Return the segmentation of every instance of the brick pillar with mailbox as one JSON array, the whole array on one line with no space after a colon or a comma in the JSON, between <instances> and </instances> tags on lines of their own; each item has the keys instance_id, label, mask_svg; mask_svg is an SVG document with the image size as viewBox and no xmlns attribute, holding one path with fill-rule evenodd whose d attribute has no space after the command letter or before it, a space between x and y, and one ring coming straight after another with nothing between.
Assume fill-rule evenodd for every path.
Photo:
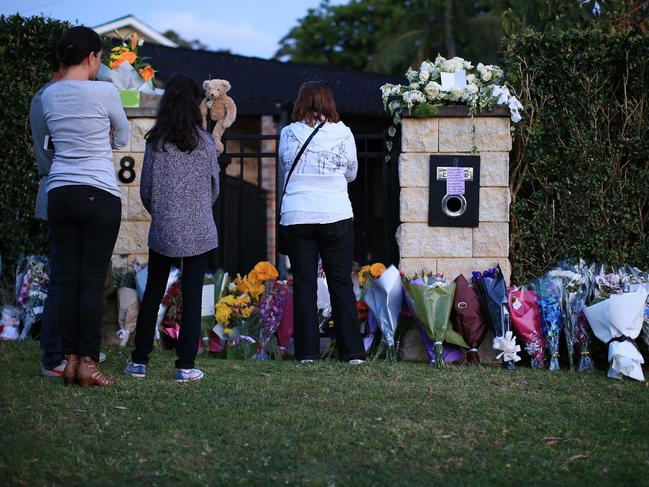
<instances>
[{"instance_id":1,"label":"brick pillar with mailbox","mask_svg":"<svg viewBox=\"0 0 649 487\"><path fill-rule=\"evenodd\" d=\"M439 116L427 118L404 118L402 122L402 152L399 159L400 193L400 224L396 236L400 251L400 269L408 274L421 270L443 273L446 278L453 279L462 272L469 279L473 270L483 270L499 263L508 282L511 274L509 259L509 154L512 144L508 111L499 109L470 118L465 107L441 107ZM465 181L476 186L479 202L471 201L467 191L467 204L476 204L477 226L429 226L429 211L441 211L437 202L429 204L431 183L445 174L436 168L436 174L430 179L431 155L433 159L454 160L462 166L463 157L446 158L438 156L479 156L479 180ZM467 157L465 161L478 159ZM477 151L473 153L474 143Z\"/></svg>"}]
</instances>

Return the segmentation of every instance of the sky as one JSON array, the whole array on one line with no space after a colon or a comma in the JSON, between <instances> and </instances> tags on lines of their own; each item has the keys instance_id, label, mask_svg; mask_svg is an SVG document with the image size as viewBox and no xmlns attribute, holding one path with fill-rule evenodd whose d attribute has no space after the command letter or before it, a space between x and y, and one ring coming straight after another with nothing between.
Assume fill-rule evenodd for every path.
<instances>
[{"instance_id":1,"label":"sky","mask_svg":"<svg viewBox=\"0 0 649 487\"><path fill-rule=\"evenodd\" d=\"M75 22L92 27L131 14L161 32L172 29L188 40L199 39L211 49L228 49L237 54L267 58L272 57L277 50L279 41L306 13L309 8L317 7L322 0L152 0L131 0L127 2L117 2L66 0L1 0L0 5L0 14L7 15L18 13L24 16L43 14L54 18ZM346 0L331 0L331 4L347 4Z\"/></svg>"}]
</instances>

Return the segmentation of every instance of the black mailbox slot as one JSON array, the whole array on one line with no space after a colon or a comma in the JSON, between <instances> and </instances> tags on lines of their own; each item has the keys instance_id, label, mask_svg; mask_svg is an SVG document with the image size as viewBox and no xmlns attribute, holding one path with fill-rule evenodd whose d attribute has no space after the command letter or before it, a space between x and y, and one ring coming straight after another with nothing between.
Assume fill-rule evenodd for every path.
<instances>
[{"instance_id":1,"label":"black mailbox slot","mask_svg":"<svg viewBox=\"0 0 649 487\"><path fill-rule=\"evenodd\" d=\"M446 156L430 155L429 209L428 226L465 227L477 227L479 223L479 197L480 175L480 156ZM447 185L447 176L448 168L462 168L464 177L464 189L462 193L456 191L449 193Z\"/></svg>"}]
</instances>

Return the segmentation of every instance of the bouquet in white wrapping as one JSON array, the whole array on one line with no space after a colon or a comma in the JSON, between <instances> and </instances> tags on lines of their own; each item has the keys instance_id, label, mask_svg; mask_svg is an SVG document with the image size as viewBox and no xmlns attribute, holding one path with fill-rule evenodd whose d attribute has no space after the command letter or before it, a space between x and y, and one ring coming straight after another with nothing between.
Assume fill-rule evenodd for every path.
<instances>
[{"instance_id":1,"label":"bouquet in white wrapping","mask_svg":"<svg viewBox=\"0 0 649 487\"><path fill-rule=\"evenodd\" d=\"M593 332L601 341L608 344L609 377L620 379L627 376L640 381L645 381L641 366L644 360L634 341L638 336L642 328L645 303L648 294L646 288L640 288L636 292L612 295L607 299L585 308L584 311Z\"/></svg>"}]
</instances>

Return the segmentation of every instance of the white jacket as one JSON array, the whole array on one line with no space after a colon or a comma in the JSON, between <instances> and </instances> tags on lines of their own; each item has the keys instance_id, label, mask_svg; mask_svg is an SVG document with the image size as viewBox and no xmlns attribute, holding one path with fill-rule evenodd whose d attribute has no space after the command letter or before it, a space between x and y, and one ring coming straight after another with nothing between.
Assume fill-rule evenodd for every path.
<instances>
[{"instance_id":1,"label":"white jacket","mask_svg":"<svg viewBox=\"0 0 649 487\"><path fill-rule=\"evenodd\" d=\"M351 130L342 122L325 124L313 138L300 158L287 185L281 208L281 224L286 225L312 223L329 223L353 217L352 207L347 192L347 184L356 178L358 165L355 142ZM303 122L295 122L282 129L279 145L279 160L285 179L299 150L315 128Z\"/></svg>"}]
</instances>

